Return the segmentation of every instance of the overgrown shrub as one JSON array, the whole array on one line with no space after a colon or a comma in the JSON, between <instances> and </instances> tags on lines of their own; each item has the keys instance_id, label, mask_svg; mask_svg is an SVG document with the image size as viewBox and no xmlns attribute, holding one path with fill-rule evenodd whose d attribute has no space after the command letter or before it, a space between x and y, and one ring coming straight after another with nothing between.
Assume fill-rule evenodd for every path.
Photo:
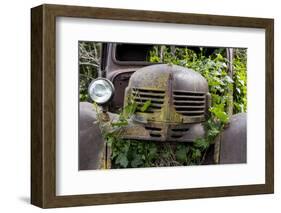
<instances>
[{"instance_id":1,"label":"overgrown shrub","mask_svg":"<svg viewBox=\"0 0 281 213\"><path fill-rule=\"evenodd\" d=\"M79 97L80 101L90 101L88 94L88 87L91 81L96 78L98 77L98 73L100 68L101 54L101 43L89 42L84 41L80 41L78 44L79 50L79 90L80 94Z\"/></svg>"},{"instance_id":2,"label":"overgrown shrub","mask_svg":"<svg viewBox=\"0 0 281 213\"><path fill-rule=\"evenodd\" d=\"M234 108L234 114L241 112L246 112L247 110L247 50L245 49L235 49L234 52L234 58L233 62L234 74L233 78L234 82L234 88L235 88L233 92L234 104L233 102Z\"/></svg>"}]
</instances>

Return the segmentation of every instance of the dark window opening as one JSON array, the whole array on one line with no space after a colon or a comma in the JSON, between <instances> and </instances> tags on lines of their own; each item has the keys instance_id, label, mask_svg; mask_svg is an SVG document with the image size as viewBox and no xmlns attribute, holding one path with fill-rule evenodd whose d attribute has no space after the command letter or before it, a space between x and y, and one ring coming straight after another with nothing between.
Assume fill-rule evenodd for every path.
<instances>
[{"instance_id":1,"label":"dark window opening","mask_svg":"<svg viewBox=\"0 0 281 213\"><path fill-rule=\"evenodd\" d=\"M153 45L145 45L127 44L117 44L116 46L116 50L115 54L116 60L121 61L142 61L146 62L153 47Z\"/></svg>"}]
</instances>

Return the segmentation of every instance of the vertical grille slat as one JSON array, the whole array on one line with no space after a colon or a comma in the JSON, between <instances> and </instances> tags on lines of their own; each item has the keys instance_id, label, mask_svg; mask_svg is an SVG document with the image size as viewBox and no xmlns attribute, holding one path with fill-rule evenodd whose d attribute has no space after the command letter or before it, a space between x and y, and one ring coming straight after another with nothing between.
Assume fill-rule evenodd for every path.
<instances>
[{"instance_id":1,"label":"vertical grille slat","mask_svg":"<svg viewBox=\"0 0 281 213\"><path fill-rule=\"evenodd\" d=\"M206 102L206 94L201 92L181 91L174 91L173 94L173 103L175 108L177 112L185 116L191 116L189 117L198 116L204 116L205 112Z\"/></svg>"}]
</instances>

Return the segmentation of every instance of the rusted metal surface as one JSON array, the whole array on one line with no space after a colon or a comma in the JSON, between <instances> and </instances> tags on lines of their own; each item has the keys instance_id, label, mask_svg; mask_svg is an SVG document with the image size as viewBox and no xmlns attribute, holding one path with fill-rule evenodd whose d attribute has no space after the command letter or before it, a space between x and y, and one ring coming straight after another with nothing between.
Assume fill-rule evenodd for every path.
<instances>
[{"instance_id":1,"label":"rusted metal surface","mask_svg":"<svg viewBox=\"0 0 281 213\"><path fill-rule=\"evenodd\" d=\"M213 160L215 164L218 164L219 162L220 157L220 153L221 149L220 150L221 144L221 134L218 134L214 141L214 147Z\"/></svg>"},{"instance_id":2,"label":"rusted metal surface","mask_svg":"<svg viewBox=\"0 0 281 213\"><path fill-rule=\"evenodd\" d=\"M115 90L115 95L109 105L109 108L111 112L118 112L118 110L122 108L124 103L125 90L128 85L130 77L135 71L135 69L127 68L129 69L114 70L116 71L112 72L108 75L108 79L113 83Z\"/></svg>"},{"instance_id":3,"label":"rusted metal surface","mask_svg":"<svg viewBox=\"0 0 281 213\"><path fill-rule=\"evenodd\" d=\"M79 170L84 170L99 169L103 167L103 161L104 155L103 157L105 147L105 143L102 137L101 132L99 126L95 123L97 120L96 114L93 109L93 105L87 102L80 102L79 117Z\"/></svg>"},{"instance_id":4,"label":"rusted metal surface","mask_svg":"<svg viewBox=\"0 0 281 213\"><path fill-rule=\"evenodd\" d=\"M124 128L124 133L122 134L122 138L127 139L135 139L143 141L147 141L168 142L193 142L197 138L204 137L204 129L202 123L189 124L167 123L164 122L143 124L132 122L131 124Z\"/></svg>"},{"instance_id":5,"label":"rusted metal surface","mask_svg":"<svg viewBox=\"0 0 281 213\"><path fill-rule=\"evenodd\" d=\"M132 47L127 49L123 54L128 55L126 56L134 55L134 61L125 61L117 60L121 58L117 56L116 49L118 44L108 43L110 44L104 44L103 49L103 54L102 65L101 76L105 77L111 81L115 87L115 95L109 106L109 112L118 112L119 109L123 107L124 101L125 88L128 86L129 80L132 74L137 70L141 68L153 64L145 61L136 60L138 55L136 51ZM136 50L138 46L144 46L142 45L133 45ZM144 59L140 54L139 58Z\"/></svg>"},{"instance_id":6,"label":"rusted metal surface","mask_svg":"<svg viewBox=\"0 0 281 213\"><path fill-rule=\"evenodd\" d=\"M108 147L102 136L99 124L97 122L97 114L94 110L92 104L87 102L80 102L79 117L79 170L105 169L111 168L111 158L110 160L111 152L110 147ZM116 119L117 115L112 113L102 113L102 118L103 122L107 122L108 120L112 120Z\"/></svg>"},{"instance_id":7,"label":"rusted metal surface","mask_svg":"<svg viewBox=\"0 0 281 213\"><path fill-rule=\"evenodd\" d=\"M204 165L211 164L230 164L247 163L247 113L240 113L232 116L228 124L225 128L216 138L214 142L207 151L206 156L203 162Z\"/></svg>"},{"instance_id":8,"label":"rusted metal surface","mask_svg":"<svg viewBox=\"0 0 281 213\"><path fill-rule=\"evenodd\" d=\"M201 123L205 120L208 109L209 103L208 85L206 80L198 73L193 70L174 65L160 64L145 67L138 70L131 76L130 81L125 93L125 106L129 98L134 98L140 109L146 101L152 101L147 110L143 112L138 109L133 119L133 123L125 130L124 138L138 139L142 140L159 141L192 142L197 138L204 136L204 131Z\"/></svg>"},{"instance_id":9,"label":"rusted metal surface","mask_svg":"<svg viewBox=\"0 0 281 213\"><path fill-rule=\"evenodd\" d=\"M247 161L247 114L245 113L240 113L232 116L230 120L229 126L221 133L220 151L219 162L220 164L241 163L246 163Z\"/></svg>"}]
</instances>

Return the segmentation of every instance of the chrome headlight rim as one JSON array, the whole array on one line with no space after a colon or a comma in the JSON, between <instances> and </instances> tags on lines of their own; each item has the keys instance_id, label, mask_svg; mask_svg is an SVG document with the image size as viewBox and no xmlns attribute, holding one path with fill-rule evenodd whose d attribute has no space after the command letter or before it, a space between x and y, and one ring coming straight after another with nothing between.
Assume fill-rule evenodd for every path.
<instances>
[{"instance_id":1,"label":"chrome headlight rim","mask_svg":"<svg viewBox=\"0 0 281 213\"><path fill-rule=\"evenodd\" d=\"M89 84L88 91L88 93L91 99L92 100L96 103L100 105L102 105L106 104L113 98L115 91L115 89L113 83L109 80L105 78L101 77L99 77L95 79ZM110 95L107 99L103 101L98 101L94 99L96 98L93 98L92 92L92 88L94 84L98 82L99 81L104 81L109 86L111 90L111 94Z\"/></svg>"}]
</instances>

